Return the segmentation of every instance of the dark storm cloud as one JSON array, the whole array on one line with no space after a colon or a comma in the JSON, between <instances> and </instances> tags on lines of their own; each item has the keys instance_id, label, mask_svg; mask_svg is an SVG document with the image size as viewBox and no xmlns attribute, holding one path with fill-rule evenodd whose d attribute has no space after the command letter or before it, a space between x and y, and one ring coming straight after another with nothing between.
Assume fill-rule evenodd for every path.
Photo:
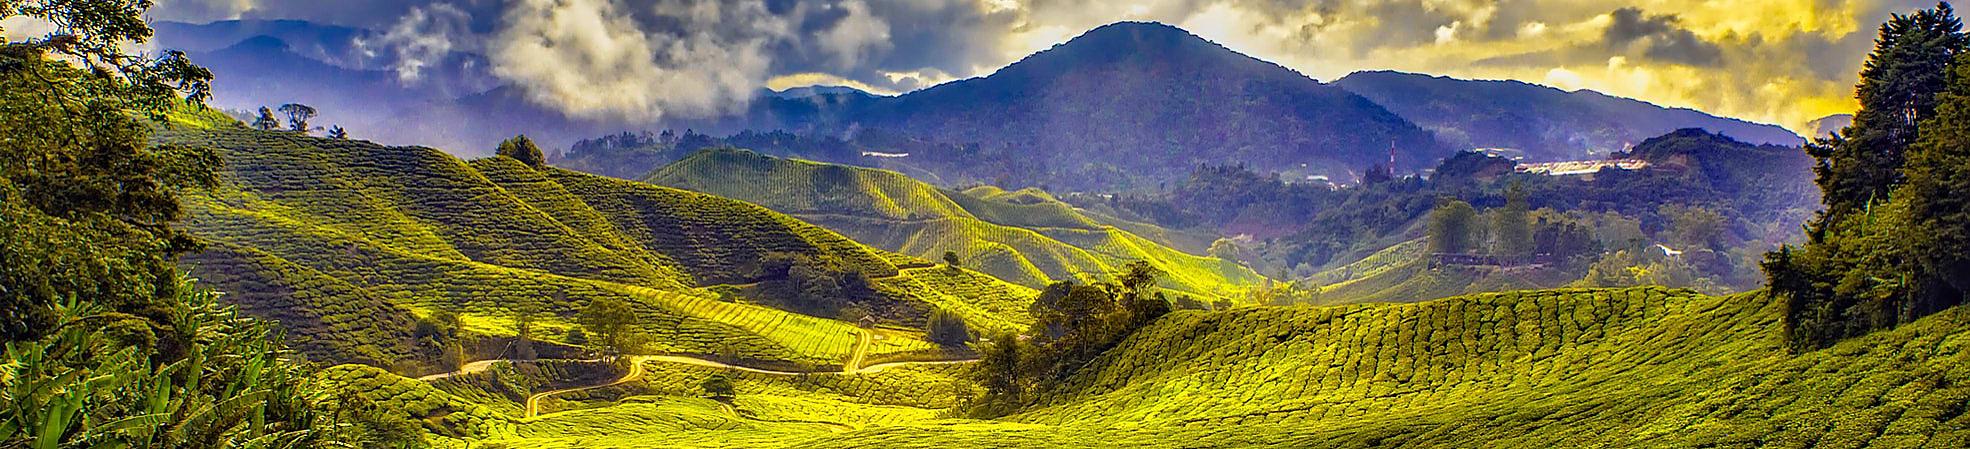
<instances>
[{"instance_id":1,"label":"dark storm cloud","mask_svg":"<svg viewBox=\"0 0 1970 449\"><path fill-rule=\"evenodd\" d=\"M1647 58L1661 61L1701 66L1715 66L1721 62L1723 51L1716 45L1706 41L1680 26L1675 15L1647 15L1638 8L1629 7L1615 10L1611 15L1613 20L1603 35L1603 41L1609 50L1618 52L1640 48L1641 54Z\"/></svg>"}]
</instances>

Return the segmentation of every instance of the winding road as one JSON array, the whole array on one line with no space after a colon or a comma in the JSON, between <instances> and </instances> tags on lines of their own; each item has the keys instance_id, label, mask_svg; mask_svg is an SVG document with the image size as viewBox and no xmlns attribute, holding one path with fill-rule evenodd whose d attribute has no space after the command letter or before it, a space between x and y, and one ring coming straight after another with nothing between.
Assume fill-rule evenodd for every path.
<instances>
[{"instance_id":1,"label":"winding road","mask_svg":"<svg viewBox=\"0 0 1970 449\"><path fill-rule=\"evenodd\" d=\"M966 363L978 360L974 358L953 360L885 362L864 366L868 350L874 335L866 329L856 329L858 339L856 347L839 371L785 371L748 367L694 357L671 355L648 355L630 356L631 366L629 372L614 381L602 384L553 390L531 394L525 402L525 419L533 419L539 416L539 404L543 399L557 395L619 385L640 379L644 373L643 364L650 361L684 364L779 376L791 376L834 373L849 374L864 374L877 373L889 368L916 365L937 365ZM497 363L516 361L508 359L495 359L469 362L456 371L429 375L417 379L425 381L431 381L486 371ZM871 279L878 280L899 277L913 270L935 269L939 266L933 264L928 266L908 265L899 265L896 274ZM726 284L740 288L758 285L752 284ZM597 362L601 360L580 360L588 362Z\"/></svg>"},{"instance_id":2,"label":"winding road","mask_svg":"<svg viewBox=\"0 0 1970 449\"><path fill-rule=\"evenodd\" d=\"M614 381L603 384L554 390L536 393L528 397L525 406L525 417L531 419L539 416L539 404L542 399L561 394L620 385L640 379L644 373L643 364L651 361L684 364L779 376L794 376L810 374L866 374L877 373L893 367L921 365L934 365L957 364L973 362L978 359L943 360L937 361L905 361L880 363L841 371L784 371L755 368L729 364L721 362L691 357L668 355L643 355L630 357L632 365L628 373Z\"/></svg>"}]
</instances>

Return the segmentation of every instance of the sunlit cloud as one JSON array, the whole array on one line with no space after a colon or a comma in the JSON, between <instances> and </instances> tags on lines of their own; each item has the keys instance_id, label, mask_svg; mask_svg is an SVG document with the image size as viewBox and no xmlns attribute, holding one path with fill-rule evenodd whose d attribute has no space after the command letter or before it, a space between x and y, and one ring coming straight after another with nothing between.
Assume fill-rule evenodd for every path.
<instances>
[{"instance_id":1,"label":"sunlit cloud","mask_svg":"<svg viewBox=\"0 0 1970 449\"><path fill-rule=\"evenodd\" d=\"M167 20L242 18L301 18L388 31L403 38L397 45L414 56L449 47L484 49L507 81L518 84L537 100L578 116L603 115L646 119L737 110L758 87L784 88L805 80L888 93L906 92L957 78L981 76L1105 24L1129 19L1171 23L1232 49L1329 81L1358 70L1405 70L1466 78L1515 79L1569 89L1585 89L1802 129L1813 118L1852 110L1852 83L1878 24L1891 14L1934 5L1927 0L1143 0L1112 2L1061 0L351 0L344 2L298 2L267 0L162 0L155 18ZM609 12L581 27L553 21L597 10ZM392 68L410 79L422 74L413 60ZM721 6L715 17L701 17L708 6Z\"/></svg>"}]
</instances>

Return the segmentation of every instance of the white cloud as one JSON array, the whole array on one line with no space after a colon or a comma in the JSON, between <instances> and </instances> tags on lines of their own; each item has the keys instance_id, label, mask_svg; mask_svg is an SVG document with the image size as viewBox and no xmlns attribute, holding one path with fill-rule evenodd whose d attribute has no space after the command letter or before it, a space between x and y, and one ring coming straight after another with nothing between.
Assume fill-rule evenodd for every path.
<instances>
[{"instance_id":1,"label":"white cloud","mask_svg":"<svg viewBox=\"0 0 1970 449\"><path fill-rule=\"evenodd\" d=\"M436 66L455 51L477 51L472 46L478 41L469 31L470 16L463 10L449 3L439 3L426 7L422 6L414 7L376 40L373 44L391 49L396 57L391 62L391 68L397 73L400 80L408 84L423 80L425 68ZM373 43L359 41L357 45L366 47Z\"/></svg>"}]
</instances>

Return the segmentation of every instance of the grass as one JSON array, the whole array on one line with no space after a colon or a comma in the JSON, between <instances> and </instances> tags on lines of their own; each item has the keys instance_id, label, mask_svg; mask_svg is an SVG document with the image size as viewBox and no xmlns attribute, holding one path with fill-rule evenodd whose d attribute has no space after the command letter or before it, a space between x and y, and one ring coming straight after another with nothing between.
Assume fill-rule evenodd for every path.
<instances>
[{"instance_id":1,"label":"grass","mask_svg":"<svg viewBox=\"0 0 1970 449\"><path fill-rule=\"evenodd\" d=\"M686 447L1604 447L1964 447L1970 440L1970 308L1959 307L1905 326L1845 342L1826 351L1786 354L1780 339L1780 304L1759 292L1720 297L1659 288L1549 290L1472 295L1414 304L1242 308L1227 312L1181 311L1138 333L1076 375L1045 404L1000 420L953 419L931 411L946 404L922 399L957 395L920 386L946 384L963 366L865 376L791 377L736 373L737 412L697 398L695 382L720 371L696 366L655 367L649 381L618 405L550 416L489 443L551 447L579 438L592 447L635 447L636 435L663 435L665 444Z\"/></svg>"},{"instance_id":2,"label":"grass","mask_svg":"<svg viewBox=\"0 0 1970 449\"><path fill-rule=\"evenodd\" d=\"M879 248L937 260L947 251L956 253L966 266L1007 281L1037 289L1054 280L1107 281L1127 263L1142 259L1167 273L1163 287L1182 294L1240 299L1240 292L1263 281L1263 276L1233 262L1189 254L1094 218L1038 190L1008 191L987 187L958 191L942 190L891 171L777 158L742 150L705 150L654 172L646 181L754 202L819 224ZM1149 225L1129 224L1141 230Z\"/></svg>"},{"instance_id":3,"label":"grass","mask_svg":"<svg viewBox=\"0 0 1970 449\"><path fill-rule=\"evenodd\" d=\"M884 300L925 311L934 306L967 309L980 324L1007 322L1005 302L1030 296L1029 290L980 276L938 272L906 276L898 265L928 266L925 261L864 246L837 233L755 205L699 193L548 168L536 169L502 157L466 162L434 149L392 147L230 127L176 127L158 133L162 142L214 146L226 163L221 187L188 195L186 227L212 250L185 258L187 268L254 314L280 319L303 351L319 361L367 363L407 374L434 373L439 349L413 339L414 318L443 310L460 314L471 332L510 337L515 306L536 303L546 311L540 325L547 339L562 339L582 307L599 297L625 300L639 312L647 342L639 351L709 355L776 366L811 367L840 366L860 344L861 330L849 323L723 300L707 286L756 282L754 265L768 253L800 253L839 260L885 282ZM905 333L885 337L869 354L900 354L935 349L918 335Z\"/></svg>"}]
</instances>

